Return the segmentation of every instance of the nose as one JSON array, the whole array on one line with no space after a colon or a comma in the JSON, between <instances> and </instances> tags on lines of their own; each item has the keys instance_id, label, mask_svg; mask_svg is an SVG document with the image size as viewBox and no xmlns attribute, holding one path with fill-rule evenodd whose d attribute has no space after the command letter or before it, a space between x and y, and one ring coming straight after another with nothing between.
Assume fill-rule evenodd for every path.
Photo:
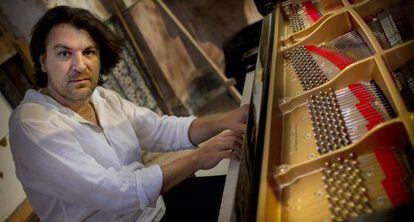
<instances>
[{"instance_id":1,"label":"nose","mask_svg":"<svg viewBox=\"0 0 414 222\"><path fill-rule=\"evenodd\" d=\"M77 72L79 73L83 72L86 68L86 64L82 53L81 52L77 52L73 54L72 61L72 69Z\"/></svg>"}]
</instances>

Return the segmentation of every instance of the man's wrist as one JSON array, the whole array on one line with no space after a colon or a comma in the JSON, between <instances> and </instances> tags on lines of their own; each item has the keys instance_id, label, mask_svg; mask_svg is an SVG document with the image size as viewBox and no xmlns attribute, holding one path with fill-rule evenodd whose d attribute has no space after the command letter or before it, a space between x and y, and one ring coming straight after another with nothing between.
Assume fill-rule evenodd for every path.
<instances>
[{"instance_id":1,"label":"man's wrist","mask_svg":"<svg viewBox=\"0 0 414 222\"><path fill-rule=\"evenodd\" d=\"M227 115L227 113L225 113L218 116L218 117L214 119L213 123L213 127L216 129L216 134L220 133L221 132L227 128L228 126L227 121L228 121L226 117Z\"/></svg>"},{"instance_id":2,"label":"man's wrist","mask_svg":"<svg viewBox=\"0 0 414 222\"><path fill-rule=\"evenodd\" d=\"M200 157L199 152L197 149L196 151L195 151L189 155L189 159L191 167L193 170L191 171L195 172L201 169L201 167L200 163L202 162Z\"/></svg>"}]
</instances>

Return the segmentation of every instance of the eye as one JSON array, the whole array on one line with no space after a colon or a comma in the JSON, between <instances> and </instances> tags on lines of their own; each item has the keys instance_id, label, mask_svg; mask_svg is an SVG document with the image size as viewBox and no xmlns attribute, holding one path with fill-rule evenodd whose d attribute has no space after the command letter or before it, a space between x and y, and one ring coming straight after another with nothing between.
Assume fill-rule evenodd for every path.
<instances>
[{"instance_id":1,"label":"eye","mask_svg":"<svg viewBox=\"0 0 414 222\"><path fill-rule=\"evenodd\" d=\"M59 51L57 55L60 57L65 58L69 56L70 56L70 52L66 51L60 51L60 53Z\"/></svg>"},{"instance_id":2,"label":"eye","mask_svg":"<svg viewBox=\"0 0 414 222\"><path fill-rule=\"evenodd\" d=\"M86 56L91 56L96 55L96 50L92 49L89 49L85 50L83 54Z\"/></svg>"}]
</instances>

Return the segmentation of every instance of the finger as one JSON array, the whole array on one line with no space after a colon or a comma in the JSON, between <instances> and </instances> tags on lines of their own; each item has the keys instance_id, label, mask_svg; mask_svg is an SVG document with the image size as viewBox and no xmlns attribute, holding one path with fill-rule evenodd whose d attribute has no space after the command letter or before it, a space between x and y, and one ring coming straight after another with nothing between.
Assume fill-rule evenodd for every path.
<instances>
[{"instance_id":1,"label":"finger","mask_svg":"<svg viewBox=\"0 0 414 222\"><path fill-rule=\"evenodd\" d=\"M219 150L223 151L231 149L237 147L238 147L242 146L233 140L224 140L226 141L221 141L221 142L217 144L216 148Z\"/></svg>"},{"instance_id":2,"label":"finger","mask_svg":"<svg viewBox=\"0 0 414 222\"><path fill-rule=\"evenodd\" d=\"M225 151L221 151L220 156L220 157L224 159L225 158L230 158L232 155L232 151L230 150L223 150Z\"/></svg>"},{"instance_id":3,"label":"finger","mask_svg":"<svg viewBox=\"0 0 414 222\"><path fill-rule=\"evenodd\" d=\"M235 123L235 124L231 126L231 130L235 132L241 134L239 133L244 134L246 132L247 126L245 123Z\"/></svg>"},{"instance_id":4,"label":"finger","mask_svg":"<svg viewBox=\"0 0 414 222\"><path fill-rule=\"evenodd\" d=\"M245 123L247 123L247 118L248 120L249 114L250 104L246 104L242 106L241 106L238 111L239 111L240 121L240 122Z\"/></svg>"},{"instance_id":5,"label":"finger","mask_svg":"<svg viewBox=\"0 0 414 222\"><path fill-rule=\"evenodd\" d=\"M238 144L243 145L243 140L244 142L243 136L242 138L238 137L236 137L235 140Z\"/></svg>"},{"instance_id":6,"label":"finger","mask_svg":"<svg viewBox=\"0 0 414 222\"><path fill-rule=\"evenodd\" d=\"M250 104L246 104L244 105L240 108L241 110L242 117L242 121L243 123L247 123L248 115L250 107Z\"/></svg>"},{"instance_id":7,"label":"finger","mask_svg":"<svg viewBox=\"0 0 414 222\"><path fill-rule=\"evenodd\" d=\"M233 142L235 146L236 147L241 148L243 145L244 144L242 139L237 139L233 141Z\"/></svg>"},{"instance_id":8,"label":"finger","mask_svg":"<svg viewBox=\"0 0 414 222\"><path fill-rule=\"evenodd\" d=\"M239 134L237 132L232 130L233 129L227 129L223 131L219 134L223 136L235 135Z\"/></svg>"},{"instance_id":9,"label":"finger","mask_svg":"<svg viewBox=\"0 0 414 222\"><path fill-rule=\"evenodd\" d=\"M235 152L234 152L231 150L227 150L222 152L222 157L224 158L231 159L240 160L240 156Z\"/></svg>"},{"instance_id":10,"label":"finger","mask_svg":"<svg viewBox=\"0 0 414 222\"><path fill-rule=\"evenodd\" d=\"M227 130L221 134L219 135L223 137L234 136L241 138L243 138L244 134L245 133L240 132L231 130Z\"/></svg>"},{"instance_id":11,"label":"finger","mask_svg":"<svg viewBox=\"0 0 414 222\"><path fill-rule=\"evenodd\" d=\"M241 153L242 149L241 147L236 147L232 148L233 152Z\"/></svg>"},{"instance_id":12,"label":"finger","mask_svg":"<svg viewBox=\"0 0 414 222\"><path fill-rule=\"evenodd\" d=\"M236 148L240 149L241 148L243 144L243 140L240 139L236 137L229 137L226 141L222 141L227 144L223 146L227 146L227 148Z\"/></svg>"},{"instance_id":13,"label":"finger","mask_svg":"<svg viewBox=\"0 0 414 222\"><path fill-rule=\"evenodd\" d=\"M233 135L231 136L223 137L224 140L234 141L233 142L238 144L240 147L243 143L244 138L239 136L235 136Z\"/></svg>"},{"instance_id":14,"label":"finger","mask_svg":"<svg viewBox=\"0 0 414 222\"><path fill-rule=\"evenodd\" d=\"M233 154L231 158L231 159L240 160L240 154L236 152L231 153Z\"/></svg>"},{"instance_id":15,"label":"finger","mask_svg":"<svg viewBox=\"0 0 414 222\"><path fill-rule=\"evenodd\" d=\"M232 151L229 157L228 158L236 160L240 160L240 155L236 152Z\"/></svg>"},{"instance_id":16,"label":"finger","mask_svg":"<svg viewBox=\"0 0 414 222\"><path fill-rule=\"evenodd\" d=\"M238 146L243 144L243 139L235 136L226 136L228 137L223 137L217 140L220 141L223 143L228 144L231 146L233 144L238 145Z\"/></svg>"},{"instance_id":17,"label":"finger","mask_svg":"<svg viewBox=\"0 0 414 222\"><path fill-rule=\"evenodd\" d=\"M235 123L228 127L230 128L224 131L223 132L224 135L235 134L240 135L245 134L247 125L242 123Z\"/></svg>"}]
</instances>

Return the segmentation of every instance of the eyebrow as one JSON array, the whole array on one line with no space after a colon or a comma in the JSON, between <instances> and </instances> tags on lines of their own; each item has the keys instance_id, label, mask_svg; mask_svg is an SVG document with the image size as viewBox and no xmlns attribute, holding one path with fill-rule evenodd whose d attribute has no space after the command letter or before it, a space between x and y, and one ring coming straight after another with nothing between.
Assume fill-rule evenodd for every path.
<instances>
[{"instance_id":1,"label":"eyebrow","mask_svg":"<svg viewBox=\"0 0 414 222\"><path fill-rule=\"evenodd\" d=\"M57 44L54 46L54 50L55 49L61 48L70 50L71 48L63 44ZM87 47L83 50L90 49L98 49L96 46L92 45L91 45Z\"/></svg>"}]
</instances>

